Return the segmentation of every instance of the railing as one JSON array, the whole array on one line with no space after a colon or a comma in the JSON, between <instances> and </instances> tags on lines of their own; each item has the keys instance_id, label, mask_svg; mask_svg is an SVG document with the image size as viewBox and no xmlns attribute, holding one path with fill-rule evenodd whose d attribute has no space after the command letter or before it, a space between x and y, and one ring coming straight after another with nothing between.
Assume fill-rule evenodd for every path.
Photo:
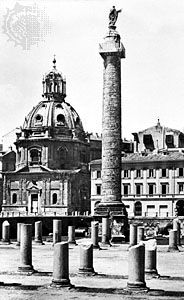
<instances>
[{"instance_id":1,"label":"railing","mask_svg":"<svg viewBox=\"0 0 184 300\"><path fill-rule=\"evenodd\" d=\"M30 213L26 212L8 211L1 211L0 213L0 217L4 218L4 217L8 218L9 217L25 217L27 216L32 217L36 216L40 217L45 216L79 216L81 217L86 216L90 216L90 212L88 211L82 213L78 211L74 211L70 213L64 212L66 213L52 212L48 212L36 213L38 212Z\"/></svg>"},{"instance_id":2,"label":"railing","mask_svg":"<svg viewBox=\"0 0 184 300\"><path fill-rule=\"evenodd\" d=\"M173 194L167 193L165 194L134 194L122 195L122 198L141 198L139 197L146 198L163 198L161 197L165 198L167 197L172 198L176 197L178 198L182 198L180 197L184 198L184 193Z\"/></svg>"}]
</instances>

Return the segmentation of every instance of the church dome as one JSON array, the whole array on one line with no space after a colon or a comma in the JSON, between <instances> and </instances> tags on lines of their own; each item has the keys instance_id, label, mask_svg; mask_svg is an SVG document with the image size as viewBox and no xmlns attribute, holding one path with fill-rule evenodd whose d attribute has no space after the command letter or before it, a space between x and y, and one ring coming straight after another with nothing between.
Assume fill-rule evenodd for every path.
<instances>
[{"instance_id":1,"label":"church dome","mask_svg":"<svg viewBox=\"0 0 184 300\"><path fill-rule=\"evenodd\" d=\"M52 71L45 75L42 82L43 86L43 100L39 102L37 106L33 107L30 113L26 117L22 129L24 133L24 137L28 138L36 136L43 136L52 137L56 138L61 136L65 136L73 138L85 139L85 134L82 123L78 114L74 108L67 102L65 101L66 93L66 81L60 72L58 72L55 65L56 62L55 57L53 61L54 65Z\"/></svg>"},{"instance_id":2,"label":"church dome","mask_svg":"<svg viewBox=\"0 0 184 300\"><path fill-rule=\"evenodd\" d=\"M83 131L83 128L82 123L78 114L74 108L68 103L64 101L60 102L61 101L57 101L53 100L47 101L42 101L35 107L34 107L25 119L23 126L23 129L33 130L34 129L42 127L46 128L48 127L65 128L71 130L75 130L75 129Z\"/></svg>"}]
</instances>

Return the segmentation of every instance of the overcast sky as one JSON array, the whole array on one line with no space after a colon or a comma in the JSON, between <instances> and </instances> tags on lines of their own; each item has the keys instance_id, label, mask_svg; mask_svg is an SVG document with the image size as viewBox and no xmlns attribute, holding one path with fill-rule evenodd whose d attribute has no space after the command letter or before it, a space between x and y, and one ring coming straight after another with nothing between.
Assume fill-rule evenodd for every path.
<instances>
[{"instance_id":1,"label":"overcast sky","mask_svg":"<svg viewBox=\"0 0 184 300\"><path fill-rule=\"evenodd\" d=\"M115 5L117 9L122 8L122 12L119 16L116 24L126 51L126 59L122 59L122 137L130 138L132 132L139 131L156 124L159 117L161 124L176 129L184 130L184 0L143 0L99 1L89 0L83 1L79 0L15 1L1 1L0 6L0 87L0 136L23 124L24 118L37 103L42 100L42 75L52 69L53 54L56 54L57 68L66 76L67 84L67 101L74 107L81 117L85 131L101 133L101 116L103 80L103 61L98 52L99 43L103 40L108 28L108 16L111 6ZM51 28L49 33L36 45L32 45L29 50L23 49L23 45L15 45L13 39L17 39L18 44L26 34L25 27L25 13L15 8L15 3L31 7L36 3L38 10L44 11Z\"/></svg>"}]
</instances>

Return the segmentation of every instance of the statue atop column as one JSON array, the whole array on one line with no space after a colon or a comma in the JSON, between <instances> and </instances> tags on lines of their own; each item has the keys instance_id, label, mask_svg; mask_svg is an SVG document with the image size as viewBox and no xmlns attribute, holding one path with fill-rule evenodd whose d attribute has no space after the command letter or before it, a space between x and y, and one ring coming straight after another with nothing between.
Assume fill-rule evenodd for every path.
<instances>
[{"instance_id":1,"label":"statue atop column","mask_svg":"<svg viewBox=\"0 0 184 300\"><path fill-rule=\"evenodd\" d=\"M110 11L109 16L109 28L110 28L114 27L118 17L118 14L123 10L119 9L121 10L116 10L115 6L114 5Z\"/></svg>"}]
</instances>

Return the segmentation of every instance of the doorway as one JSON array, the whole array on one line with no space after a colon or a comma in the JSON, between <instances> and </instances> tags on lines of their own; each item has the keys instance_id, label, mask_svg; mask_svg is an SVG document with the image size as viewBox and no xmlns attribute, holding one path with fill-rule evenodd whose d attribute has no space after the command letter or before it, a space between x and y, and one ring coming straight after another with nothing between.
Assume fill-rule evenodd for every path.
<instances>
[{"instance_id":1,"label":"doorway","mask_svg":"<svg viewBox=\"0 0 184 300\"><path fill-rule=\"evenodd\" d=\"M135 202L134 207L134 215L137 216L142 216L142 205L140 201L136 201L138 202Z\"/></svg>"},{"instance_id":2,"label":"doorway","mask_svg":"<svg viewBox=\"0 0 184 300\"><path fill-rule=\"evenodd\" d=\"M38 213L38 194L31 194L31 213Z\"/></svg>"}]
</instances>

